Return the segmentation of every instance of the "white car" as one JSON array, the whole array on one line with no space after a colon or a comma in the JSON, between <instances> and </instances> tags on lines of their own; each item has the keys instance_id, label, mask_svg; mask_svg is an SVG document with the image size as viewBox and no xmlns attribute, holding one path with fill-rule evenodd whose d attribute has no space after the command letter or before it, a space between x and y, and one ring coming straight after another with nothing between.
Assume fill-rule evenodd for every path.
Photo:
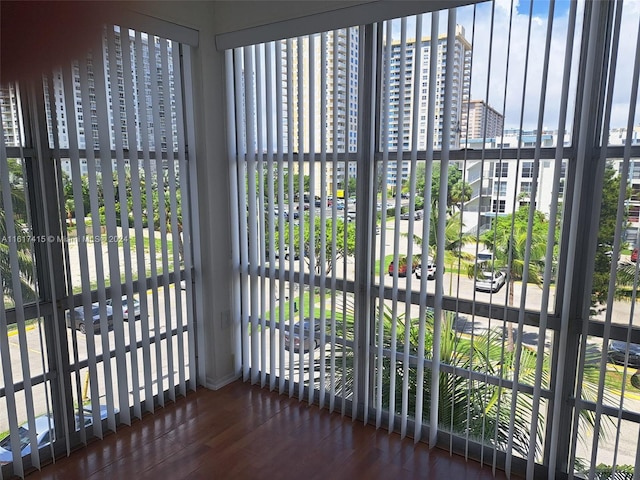
<instances>
[{"instance_id":1,"label":"white car","mask_svg":"<svg viewBox=\"0 0 640 480\"><path fill-rule=\"evenodd\" d=\"M427 261L426 270L427 274L426 277L429 281L435 278L436 268L433 258L429 256ZM421 267L423 266L419 263L415 270L416 277L420 279L422 275Z\"/></svg>"},{"instance_id":2,"label":"white car","mask_svg":"<svg viewBox=\"0 0 640 480\"><path fill-rule=\"evenodd\" d=\"M475 289L478 291L490 292L494 293L499 291L504 285L506 281L506 276L505 272L499 271L482 271L478 273L476 278Z\"/></svg>"}]
</instances>

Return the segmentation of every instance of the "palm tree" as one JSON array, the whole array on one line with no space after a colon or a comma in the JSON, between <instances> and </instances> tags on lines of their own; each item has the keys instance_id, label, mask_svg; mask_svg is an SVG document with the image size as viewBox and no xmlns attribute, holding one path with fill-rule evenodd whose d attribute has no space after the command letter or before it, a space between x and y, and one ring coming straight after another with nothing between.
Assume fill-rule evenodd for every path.
<instances>
[{"instance_id":1,"label":"palm tree","mask_svg":"<svg viewBox=\"0 0 640 480\"><path fill-rule=\"evenodd\" d=\"M438 409L439 427L460 434L469 434L470 438L503 449L508 447L511 406L511 390L499 386L477 381L456 373L440 372ZM446 312L443 319L440 342L440 363L452 366L458 371L479 371L491 376L501 376L505 379L513 379L516 364L514 352L503 352L501 338L497 332L490 332L486 335L474 337L474 342L462 338L453 327L455 315L451 312ZM512 436L512 449L525 457L532 444L530 437L530 428L533 400L531 396L520 394L517 399ZM406 369L402 362L396 360L394 367L396 377L394 395L397 415L401 413L403 376L408 373L409 415L415 415L417 388L417 369L413 367ZM414 318L406 322L404 316L396 316L397 351L402 351L408 347L414 355L419 345L419 320ZM536 354L531 350L523 349L519 362L519 381L533 383L535 377ZM389 357L383 359L383 406L389 409L391 389L390 383L392 363ZM434 318L433 310L427 310L425 318L425 353L428 359L432 350ZM430 397L431 369L425 369L424 378L423 420L427 421L430 417ZM383 342L386 348L391 348L391 330L394 319L386 306L383 317L385 334ZM542 445L542 416L538 419L537 438L534 447L538 453ZM543 369L543 382L548 383L547 369ZM401 345L405 337L409 339L409 345Z\"/></svg>"},{"instance_id":2,"label":"palm tree","mask_svg":"<svg viewBox=\"0 0 640 480\"><path fill-rule=\"evenodd\" d=\"M496 223L493 228L482 235L481 240L494 254L493 261L486 265L481 265L480 268L499 269L506 271L508 283L508 306L514 306L514 289L516 281L524 281L538 285L542 284L542 275L544 267L544 261L549 223L541 212L535 210L529 249L528 277L524 279L527 248L529 206L523 206L513 214L496 218ZM513 351L513 336L512 329L508 328L507 333L508 350ZM476 275L478 266L473 266L473 275Z\"/></svg>"},{"instance_id":3,"label":"palm tree","mask_svg":"<svg viewBox=\"0 0 640 480\"><path fill-rule=\"evenodd\" d=\"M24 188L20 186L21 182L17 181L11 188L11 199L14 218L8 219L6 215L6 208L0 209L0 258L0 274L3 296L12 300L16 297L13 281L13 271L11 267L10 252L10 242L14 242L17 248L18 268L19 279L23 301L31 301L36 300L33 257L32 258L32 243L28 241L31 237L31 232L26 222L27 216L27 207ZM13 239L8 235L8 221L12 221L17 239Z\"/></svg>"}]
</instances>

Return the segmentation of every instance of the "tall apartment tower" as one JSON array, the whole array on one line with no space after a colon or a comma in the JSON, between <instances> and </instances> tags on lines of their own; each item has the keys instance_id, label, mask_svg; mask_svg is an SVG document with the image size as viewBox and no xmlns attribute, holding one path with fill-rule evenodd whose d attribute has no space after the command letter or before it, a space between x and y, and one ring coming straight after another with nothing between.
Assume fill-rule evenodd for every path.
<instances>
[{"instance_id":1,"label":"tall apartment tower","mask_svg":"<svg viewBox=\"0 0 640 480\"><path fill-rule=\"evenodd\" d=\"M123 149L141 150L143 134L148 136L150 148L155 151L156 140L160 139L160 148L165 151L168 143L173 142L174 148L178 145L174 134L177 121L176 114L171 97L174 87L172 56L172 43L162 44L159 38L141 34L140 41L136 42L129 30L125 30L131 37L128 54L132 66L133 106L135 114L135 138L130 139L127 125L126 100L124 81L123 44L121 30L114 30L115 61L113 65L104 60L110 56L95 55L86 60L86 71L81 73L79 61L53 70L50 80L45 80L45 101L49 130L49 143L54 144L53 123L55 119L60 148L70 148L70 120L75 122L76 138L74 144L81 150L92 144L94 149L99 149L98 116L95 83L95 61L105 61L103 67L107 89L108 116L110 129L109 141L111 149L116 148L116 135L115 128L119 128ZM72 94L76 109L67 108L64 81L65 77L72 81ZM151 82L164 85L156 99L151 98ZM71 176L70 164L66 159L61 166L64 172ZM156 72L166 70L160 67L166 62L167 78L156 76ZM106 34L102 44L105 52L110 48ZM75 118L65 118L64 111L75 111ZM84 108L83 95L88 95L89 109ZM82 160L81 172L86 174L86 161Z\"/></svg>"},{"instance_id":2,"label":"tall apartment tower","mask_svg":"<svg viewBox=\"0 0 640 480\"><path fill-rule=\"evenodd\" d=\"M291 72L293 101L292 118L287 119L287 93L286 72L282 81L285 139L289 128L292 129L294 145L288 146L290 150L309 152L313 149L316 154L321 152L322 129L326 128L326 151L345 153L357 151L358 79L358 59L359 43L358 28L351 28L326 33L326 44L319 34L291 41L291 65L287 69L287 42L282 40L282 53L283 67ZM330 194L335 183L338 188L343 188L349 178L356 177L356 165L346 165L341 161L336 171L328 170L327 185ZM324 95L326 99L326 118L321 118L321 100ZM310 69L310 49L313 48L314 64ZM321 76L326 79L326 91L322 91ZM305 163L303 174L309 175L309 164ZM322 48L325 50L326 64L322 65ZM310 122L311 104L314 110L313 122ZM310 78L313 74L314 87L311 93ZM315 138L311 146L311 132ZM313 37L313 47L309 39ZM298 91L301 83L303 91Z\"/></svg>"},{"instance_id":3,"label":"tall apartment tower","mask_svg":"<svg viewBox=\"0 0 640 480\"><path fill-rule=\"evenodd\" d=\"M421 40L420 51L416 53L416 40L406 41L404 52L400 41L392 40L389 65L383 64L385 71L383 82L383 103L388 96L389 100L386 114L383 105L381 115L385 135L382 141L386 141L390 151L410 150L413 140L414 108L418 107L417 144L419 150L426 150L427 135L430 64L430 57L432 53L437 55L436 92L434 111L435 121L433 147L441 150L444 141L452 148L459 148L463 112L469 99L470 71L472 46L465 38L464 26L457 25L454 45L454 60L451 104L446 106L451 111L450 126L450 137L443 140L443 116L445 108L445 82L447 47L447 34L440 35L434 45L433 39L425 37ZM404 165L401 170L401 179L396 179L396 165L391 165L386 181L390 186L394 186L407 178L408 166ZM414 98L414 82L420 82L417 102ZM404 79L401 73L404 60ZM402 99L400 95L402 86L404 88ZM402 109L402 125L399 123Z\"/></svg>"},{"instance_id":4,"label":"tall apartment tower","mask_svg":"<svg viewBox=\"0 0 640 480\"><path fill-rule=\"evenodd\" d=\"M15 89L13 85L5 85L0 87L0 113L2 117L2 128L4 135L5 146L18 146L21 144L20 139L19 111L18 98Z\"/></svg>"},{"instance_id":5,"label":"tall apartment tower","mask_svg":"<svg viewBox=\"0 0 640 480\"><path fill-rule=\"evenodd\" d=\"M463 143L468 139L495 138L503 135L504 116L491 107L483 100L471 100L463 109L461 116L461 138Z\"/></svg>"}]
</instances>

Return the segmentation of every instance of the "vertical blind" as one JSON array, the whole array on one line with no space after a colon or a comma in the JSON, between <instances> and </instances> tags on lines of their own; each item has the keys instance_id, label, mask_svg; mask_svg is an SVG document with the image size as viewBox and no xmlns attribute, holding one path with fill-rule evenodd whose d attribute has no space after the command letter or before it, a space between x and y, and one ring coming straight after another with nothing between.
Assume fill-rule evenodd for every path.
<instances>
[{"instance_id":1,"label":"vertical blind","mask_svg":"<svg viewBox=\"0 0 640 480\"><path fill-rule=\"evenodd\" d=\"M492 466L532 478L561 474L595 476L630 470L637 462L638 417L633 406L634 349L640 341L634 319L638 264L631 261L638 225L627 221L638 196L633 193L639 45L621 41L638 35L638 13L631 3L551 2L542 6L534 2L506 9L501 2L490 2L238 48L226 52L230 161L239 246L232 257L238 271L243 379L415 438L441 445ZM633 67L619 65L621 52L632 52ZM625 132L625 142L611 144L610 132ZM591 40L606 29L605 49ZM370 258L372 266L363 278L356 272ZM366 148L372 131L374 152ZM372 116L362 114L373 104Z\"/></svg>"},{"instance_id":2,"label":"vertical blind","mask_svg":"<svg viewBox=\"0 0 640 480\"><path fill-rule=\"evenodd\" d=\"M102 42L87 55L45 74L43 81L3 87L3 132L0 163L2 202L1 266L4 301L0 309L0 329L2 380L0 384L0 478L24 475L30 465L40 469L43 459L74 449L77 445L127 423L195 388L196 376L192 271L191 219L198 200L190 181L192 156L187 156L189 88L189 45L114 25L105 27Z\"/></svg>"}]
</instances>

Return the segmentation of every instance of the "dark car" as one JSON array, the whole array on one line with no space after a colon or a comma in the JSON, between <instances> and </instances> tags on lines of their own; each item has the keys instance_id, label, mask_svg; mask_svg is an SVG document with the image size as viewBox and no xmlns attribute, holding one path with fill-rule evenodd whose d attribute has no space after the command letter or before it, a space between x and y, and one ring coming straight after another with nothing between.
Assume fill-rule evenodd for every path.
<instances>
[{"instance_id":1,"label":"dark car","mask_svg":"<svg viewBox=\"0 0 640 480\"><path fill-rule=\"evenodd\" d=\"M133 306L131 309L128 305L128 299L127 295L123 295L121 300L123 313L123 319L128 321L130 317L134 318L136 320L140 318L141 313L139 300L134 296L133 299ZM113 307L113 302L111 298L106 301L107 306Z\"/></svg>"},{"instance_id":2,"label":"dark car","mask_svg":"<svg viewBox=\"0 0 640 480\"><path fill-rule=\"evenodd\" d=\"M67 321L67 326L70 328L74 328L85 334L89 329L96 333L100 333L101 326L100 325L100 310L98 302L91 305L92 317L90 320L86 320L84 316L84 307L81 306L74 308L72 317L71 312L67 311L66 317ZM113 327L113 311L111 306L105 305L109 330Z\"/></svg>"},{"instance_id":3,"label":"dark car","mask_svg":"<svg viewBox=\"0 0 640 480\"><path fill-rule=\"evenodd\" d=\"M403 256L399 258L398 265L399 263L398 272L398 277L406 277L408 269L408 262L406 257ZM415 273L416 269L419 265L418 258L414 257L413 260L411 271L412 274ZM388 275L393 276L395 270L395 266L393 260L389 265L388 270Z\"/></svg>"},{"instance_id":4,"label":"dark car","mask_svg":"<svg viewBox=\"0 0 640 480\"><path fill-rule=\"evenodd\" d=\"M315 337L320 335L321 329L320 320L314 320L314 335L309 335L310 326L311 322L309 318L305 318L302 324L302 329L300 327L300 322L296 322L293 327L293 339L294 351L296 352L300 350L300 346L302 343L302 350L305 352L311 350L312 344L314 351L319 345L319 339ZM287 350L290 348L291 336L290 332L287 328L284 333L284 345ZM302 331L302 339L300 333Z\"/></svg>"},{"instance_id":5,"label":"dark car","mask_svg":"<svg viewBox=\"0 0 640 480\"><path fill-rule=\"evenodd\" d=\"M640 368L640 345L632 343L628 343L620 340L612 340L609 344L608 354L611 361L617 364L624 365L627 348L628 345L628 359L627 366L636 367Z\"/></svg>"}]
</instances>

